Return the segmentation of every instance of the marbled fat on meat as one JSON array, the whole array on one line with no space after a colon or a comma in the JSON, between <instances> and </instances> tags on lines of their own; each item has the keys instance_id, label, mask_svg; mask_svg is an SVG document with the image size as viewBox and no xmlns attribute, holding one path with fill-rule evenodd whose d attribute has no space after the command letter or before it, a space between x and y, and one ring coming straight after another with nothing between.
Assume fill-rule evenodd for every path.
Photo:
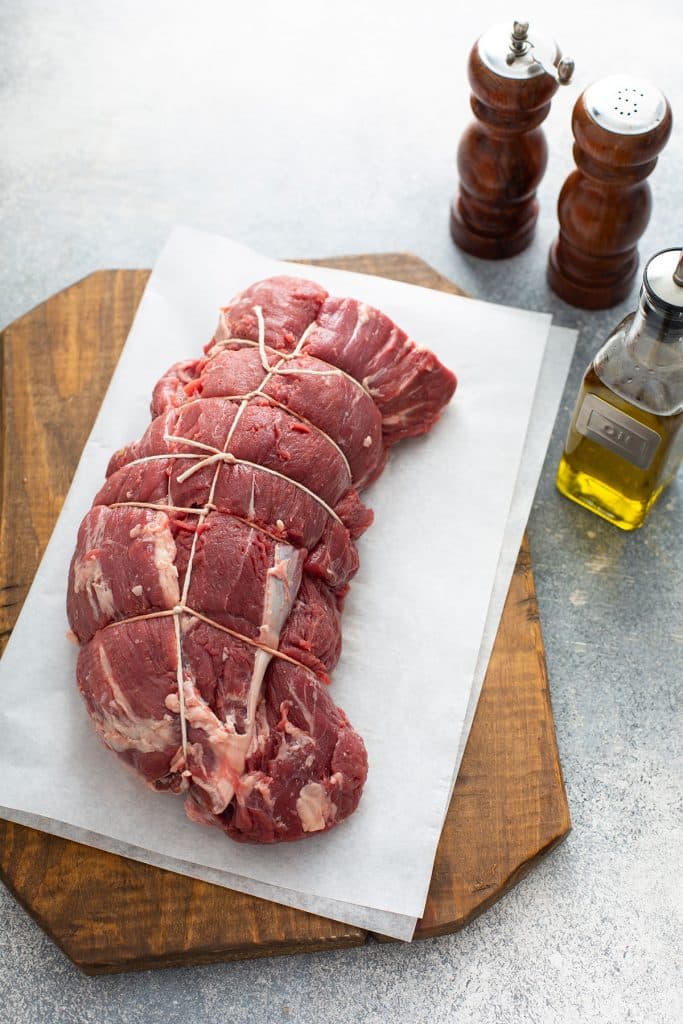
<instances>
[{"instance_id":1,"label":"marbled fat on meat","mask_svg":"<svg viewBox=\"0 0 683 1024\"><path fill-rule=\"evenodd\" d=\"M390 445L430 429L455 390L456 378L430 352L419 348L387 316L356 300L332 298L318 284L298 278L276 277L254 284L225 307L203 357L172 365L153 390L151 424L143 436L112 456L104 484L81 525L70 570L67 605L69 623L80 643L78 685L102 741L156 790L183 794L190 819L217 826L237 841L265 843L294 840L334 827L357 808L368 769L363 741L331 698L327 684L341 652L341 616L347 587L359 566L355 541L373 521L358 493L382 472Z\"/></svg>"}]
</instances>

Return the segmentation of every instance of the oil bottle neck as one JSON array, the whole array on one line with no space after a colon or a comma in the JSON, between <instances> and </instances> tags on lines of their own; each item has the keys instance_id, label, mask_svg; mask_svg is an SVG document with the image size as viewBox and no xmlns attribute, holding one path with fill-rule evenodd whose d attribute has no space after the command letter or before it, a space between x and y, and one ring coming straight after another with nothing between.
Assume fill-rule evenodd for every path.
<instances>
[{"instance_id":1,"label":"oil bottle neck","mask_svg":"<svg viewBox=\"0 0 683 1024\"><path fill-rule=\"evenodd\" d=\"M674 312L671 307L663 308L652 299L643 288L640 295L638 309L622 323L625 330L624 346L632 356L637 357L646 365L658 366L669 365L679 362L683 365L683 308Z\"/></svg>"},{"instance_id":2,"label":"oil bottle neck","mask_svg":"<svg viewBox=\"0 0 683 1024\"><path fill-rule=\"evenodd\" d=\"M683 408L683 316L678 316L675 310L660 308L647 294L641 293L638 309L623 320L614 330L596 356L593 365L598 378L610 389L625 399L655 414L669 415Z\"/></svg>"}]
</instances>

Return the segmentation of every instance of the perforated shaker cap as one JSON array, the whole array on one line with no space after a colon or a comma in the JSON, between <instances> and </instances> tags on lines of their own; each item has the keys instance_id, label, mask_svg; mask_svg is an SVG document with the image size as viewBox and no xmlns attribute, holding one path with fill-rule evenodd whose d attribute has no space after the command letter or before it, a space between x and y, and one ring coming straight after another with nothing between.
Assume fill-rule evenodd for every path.
<instances>
[{"instance_id":1,"label":"perforated shaker cap","mask_svg":"<svg viewBox=\"0 0 683 1024\"><path fill-rule=\"evenodd\" d=\"M587 88L583 96L586 109L592 120L607 131L623 135L635 135L648 133L657 127L665 117L668 103L662 92L649 81L630 75L612 75L598 80Z\"/></svg>"}]
</instances>

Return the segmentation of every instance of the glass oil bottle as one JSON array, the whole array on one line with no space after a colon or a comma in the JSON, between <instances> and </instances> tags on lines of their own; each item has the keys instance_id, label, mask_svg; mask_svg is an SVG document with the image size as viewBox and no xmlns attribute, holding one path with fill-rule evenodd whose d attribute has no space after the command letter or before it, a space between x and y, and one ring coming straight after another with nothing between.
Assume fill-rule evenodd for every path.
<instances>
[{"instance_id":1,"label":"glass oil bottle","mask_svg":"<svg viewBox=\"0 0 683 1024\"><path fill-rule=\"evenodd\" d=\"M640 527L658 497L675 475L683 457L683 251L679 248L662 251L649 260L644 272L638 310L626 317L613 331L584 376L555 482L562 494L626 531Z\"/></svg>"}]
</instances>

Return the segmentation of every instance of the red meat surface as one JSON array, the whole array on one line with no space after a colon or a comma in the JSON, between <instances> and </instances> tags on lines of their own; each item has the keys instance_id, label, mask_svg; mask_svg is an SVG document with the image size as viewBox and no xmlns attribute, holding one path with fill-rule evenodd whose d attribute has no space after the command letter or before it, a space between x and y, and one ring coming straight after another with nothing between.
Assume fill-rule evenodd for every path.
<instances>
[{"instance_id":1,"label":"red meat surface","mask_svg":"<svg viewBox=\"0 0 683 1024\"><path fill-rule=\"evenodd\" d=\"M358 493L381 473L391 444L430 429L455 390L456 378L429 351L420 348L384 314L356 300L332 298L315 282L278 276L252 285L225 307L203 357L173 365L153 389L152 421L142 438L112 455L104 484L81 525L69 574L67 615L79 643L78 684L101 740L156 790L183 794L190 819L220 827L235 840L264 843L293 840L333 827L354 812L369 769L363 741L331 698L328 683L341 652L341 615L347 587L359 566L355 541L373 521Z\"/></svg>"}]
</instances>

